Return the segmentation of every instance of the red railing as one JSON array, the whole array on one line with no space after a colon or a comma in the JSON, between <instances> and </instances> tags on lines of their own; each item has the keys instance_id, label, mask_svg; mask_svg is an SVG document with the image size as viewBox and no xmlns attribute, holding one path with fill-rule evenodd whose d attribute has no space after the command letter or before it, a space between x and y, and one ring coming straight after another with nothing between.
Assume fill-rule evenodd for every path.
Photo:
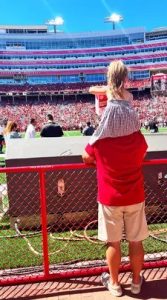
<instances>
[{"instance_id":1,"label":"red railing","mask_svg":"<svg viewBox=\"0 0 167 300\"><path fill-rule=\"evenodd\" d=\"M11 205L16 212L18 208L18 205L13 191L16 190L16 186L20 185L19 191L22 196L21 188L27 189L27 195L32 183L26 187L25 184L29 184L29 179L26 178L32 178L32 174L38 175L37 180L37 184L39 184L40 211L41 225L43 269L43 271L40 270L36 271L34 266L32 275L27 267L25 275L25 269L20 268L17 276L17 268L8 266L8 270L1 267L0 276L0 284L5 285L52 280L58 278L68 278L81 276L98 275L107 270L109 270L105 264L99 266L95 261L93 265L85 265L81 258L79 268L76 262L71 264L68 269L65 265L59 264L52 270L50 262L50 255L48 239L49 232L48 225L48 208L49 198L48 194L52 188L52 179L57 181L62 176L67 179L71 178L71 185L75 182L75 188L72 189L72 193L74 198L74 203L78 198L78 201L82 201L82 193L80 181L81 179L83 185L84 180L88 179L88 183L92 177L92 182L96 182L95 168L81 163L75 164L51 165L43 166L36 166L16 167L0 168L0 175L5 173L7 176L7 186L9 201L9 206ZM154 193L154 186L148 188L148 194L146 198L150 198L150 190L155 195L163 192L163 199L157 200L159 201L167 199L166 179L167 167L167 159L156 159L154 160L148 160L144 162L144 168L158 168L155 171L162 175L158 178L163 181L159 182L158 183L159 190ZM162 253L154 253L150 256L149 260L144 262L144 268L165 267L167 266L167 261L166 256L163 257ZM166 222L166 202L163 202L164 206L161 211L160 224ZM120 268L120 271L130 270L130 263L123 263ZM69 205L69 199L67 194L67 200L62 207ZM81 220L77 229L79 228L84 218L84 213L83 216L81 214ZM88 192L92 191L92 197L94 197L95 189L91 188ZM18 217L22 218L22 214L17 214L15 211L14 215ZM9 208L9 216L13 218L12 212ZM7 247L10 247L11 241L7 242ZM84 194L87 183L83 188L83 192ZM14 203L12 204L12 198L14 195ZM62 229L59 224L58 231ZM151 171L149 176L153 176L152 171ZM1 254L4 250L5 255L5 249L1 249ZM52 196L52 198L55 194L55 189ZM24 234L20 235L23 239ZM59 172L65 172L63 175ZM74 172L80 172L76 174L76 176ZM147 185L147 177L146 179L146 187ZM152 202L157 199L150 200ZM82 247L79 251L83 251ZM24 210L25 203L22 209ZM146 172L147 175L150 172ZM75 181L75 175L77 181ZM23 177L27 175L28 177ZM57 209L55 205L55 210ZM25 213L23 215L25 218Z\"/></svg>"}]
</instances>

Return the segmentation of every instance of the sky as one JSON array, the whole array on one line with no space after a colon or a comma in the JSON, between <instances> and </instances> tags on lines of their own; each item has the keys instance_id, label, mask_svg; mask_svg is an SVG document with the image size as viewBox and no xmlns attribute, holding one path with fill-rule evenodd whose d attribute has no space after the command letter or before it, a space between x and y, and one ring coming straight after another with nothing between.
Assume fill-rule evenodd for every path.
<instances>
[{"instance_id":1,"label":"sky","mask_svg":"<svg viewBox=\"0 0 167 300\"><path fill-rule=\"evenodd\" d=\"M163 27L167 26L167 0L92 0L0 0L0 25L42 25L48 20L60 16L64 18L64 24L58 28L65 32L103 31L112 29L112 24L104 22L104 18L109 16L113 13L117 13L123 16L124 20L116 26L119 29L135 27L145 27L147 31L149 31L159 27Z\"/></svg>"}]
</instances>

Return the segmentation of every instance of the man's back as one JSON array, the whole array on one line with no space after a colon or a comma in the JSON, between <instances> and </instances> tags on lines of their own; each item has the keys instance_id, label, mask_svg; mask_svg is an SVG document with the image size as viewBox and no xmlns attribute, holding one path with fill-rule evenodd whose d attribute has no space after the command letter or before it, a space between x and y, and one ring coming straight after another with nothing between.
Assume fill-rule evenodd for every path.
<instances>
[{"instance_id":1,"label":"man's back","mask_svg":"<svg viewBox=\"0 0 167 300\"><path fill-rule=\"evenodd\" d=\"M151 121L149 124L149 128L151 132L158 132L158 127L155 121Z\"/></svg>"},{"instance_id":2,"label":"man's back","mask_svg":"<svg viewBox=\"0 0 167 300\"><path fill-rule=\"evenodd\" d=\"M135 204L144 201L144 192L143 188L141 188L143 180L142 170L141 168L144 156L147 149L147 145L143 135L139 131L130 135L116 138L109 138L98 140L92 147L88 144L86 148L86 152L90 155L95 156L96 160L97 171L98 185L98 200L105 205L113 206L130 205Z\"/></svg>"},{"instance_id":3,"label":"man's back","mask_svg":"<svg viewBox=\"0 0 167 300\"><path fill-rule=\"evenodd\" d=\"M40 137L59 137L63 136L63 131L61 127L61 126L58 125L53 122L51 123L47 123L43 128L41 131L40 135L42 136Z\"/></svg>"},{"instance_id":4,"label":"man's back","mask_svg":"<svg viewBox=\"0 0 167 300\"><path fill-rule=\"evenodd\" d=\"M93 135L94 131L94 127L92 126L87 126L83 131L83 135L88 136L89 136Z\"/></svg>"}]
</instances>

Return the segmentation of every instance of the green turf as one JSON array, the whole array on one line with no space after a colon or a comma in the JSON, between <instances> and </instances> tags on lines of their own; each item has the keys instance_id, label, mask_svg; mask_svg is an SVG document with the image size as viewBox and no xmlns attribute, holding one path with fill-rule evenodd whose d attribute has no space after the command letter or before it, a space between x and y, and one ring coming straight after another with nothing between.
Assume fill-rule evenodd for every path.
<instances>
[{"instance_id":1,"label":"green turf","mask_svg":"<svg viewBox=\"0 0 167 300\"><path fill-rule=\"evenodd\" d=\"M0 184L2 184L6 183L6 174L4 173L0 173Z\"/></svg>"},{"instance_id":2,"label":"green turf","mask_svg":"<svg viewBox=\"0 0 167 300\"><path fill-rule=\"evenodd\" d=\"M59 249L63 248L63 251L50 255L50 264L63 263L71 261L80 261L101 259L105 259L105 246L103 245L92 244L86 240L78 241L70 241L66 247L67 242L56 240L49 238L49 253L54 252ZM22 238L0 238L0 269L11 268L24 267L42 265L42 260L41 256L34 255L30 250L28 246L26 241ZM162 251L166 251L166 243L161 242L149 237L144 242L144 246L146 253L157 253ZM41 236L35 236L28 239L35 250L41 252L42 250L42 241ZM0 230L0 236L13 235L15 234L15 231L11 229L7 229L5 230ZM126 242L122 242L122 256L128 255L128 248ZM64 233L54 233L53 236L56 237L70 237L69 231ZM162 224L158 225L153 225L153 230L160 227L162 228L166 228L166 224ZM91 230L87 232L89 236L94 235L98 235L96 230ZM83 234L84 232L78 231L79 234ZM150 226L151 230L152 225Z\"/></svg>"},{"instance_id":3,"label":"green turf","mask_svg":"<svg viewBox=\"0 0 167 300\"><path fill-rule=\"evenodd\" d=\"M73 130L69 131L64 131L64 136L67 137L82 136L82 132L81 134L80 130ZM159 133L167 133L167 127L165 128L159 128ZM145 135L145 133L149 133L149 131L148 131L143 128L142 127L142 131ZM39 138L40 136L40 132L36 132L36 137ZM20 135L24 138L25 133L23 133ZM5 147L3 147L3 151L5 152Z\"/></svg>"},{"instance_id":4,"label":"green turf","mask_svg":"<svg viewBox=\"0 0 167 300\"><path fill-rule=\"evenodd\" d=\"M159 128L159 132L157 133L167 133L167 127L161 127L163 128ZM143 127L141 131L145 134L146 133L151 133L149 131L144 128ZM154 136L154 133L153 134Z\"/></svg>"},{"instance_id":5,"label":"green turf","mask_svg":"<svg viewBox=\"0 0 167 300\"><path fill-rule=\"evenodd\" d=\"M64 136L71 136L69 137L76 136L82 136L81 132L77 130L73 131L64 131ZM167 127L163 128L159 128L159 133L167 133ZM145 135L145 133L149 133L149 131L145 130L147 129L142 128L142 131ZM39 137L39 134L38 135Z\"/></svg>"}]
</instances>

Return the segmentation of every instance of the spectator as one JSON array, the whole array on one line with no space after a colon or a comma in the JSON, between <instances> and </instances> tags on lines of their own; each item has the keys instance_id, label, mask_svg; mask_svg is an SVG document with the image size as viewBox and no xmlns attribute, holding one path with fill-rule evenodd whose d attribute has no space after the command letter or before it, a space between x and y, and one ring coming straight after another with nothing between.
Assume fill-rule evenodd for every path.
<instances>
[{"instance_id":1,"label":"spectator","mask_svg":"<svg viewBox=\"0 0 167 300\"><path fill-rule=\"evenodd\" d=\"M80 133L83 133L83 127L81 122L80 121L78 128L79 126Z\"/></svg>"},{"instance_id":2,"label":"spectator","mask_svg":"<svg viewBox=\"0 0 167 300\"><path fill-rule=\"evenodd\" d=\"M3 122L1 120L0 125L0 154L4 153L3 152L2 149L3 151L3 146L4 138L3 134L4 130Z\"/></svg>"},{"instance_id":3,"label":"spectator","mask_svg":"<svg viewBox=\"0 0 167 300\"><path fill-rule=\"evenodd\" d=\"M129 102L133 99L133 95L125 89L125 84L128 74L128 68L124 65L122 61L118 60L111 63L108 68L107 76L108 80L106 86L98 86L90 87L89 91L97 96L100 95L105 95L107 99L105 100L107 105L102 114L101 120L95 132L90 140L91 145L99 139L110 137L114 137L123 136L129 135L140 130L141 126L139 118L135 111Z\"/></svg>"},{"instance_id":4,"label":"spectator","mask_svg":"<svg viewBox=\"0 0 167 300\"><path fill-rule=\"evenodd\" d=\"M60 125L56 124L53 119L53 116L50 114L47 115L48 121L44 126L41 131L40 135L42 136L40 137L60 137L64 135L62 134L64 134L62 129Z\"/></svg>"},{"instance_id":5,"label":"spectator","mask_svg":"<svg viewBox=\"0 0 167 300\"><path fill-rule=\"evenodd\" d=\"M30 123L27 128L26 130L25 137L26 138L35 138L36 130L35 131L36 120L33 118L31 118Z\"/></svg>"},{"instance_id":6,"label":"spectator","mask_svg":"<svg viewBox=\"0 0 167 300\"><path fill-rule=\"evenodd\" d=\"M21 138L21 136L18 132L18 130L17 125L14 121L11 127L11 129L10 138L14 139L12 138Z\"/></svg>"},{"instance_id":7,"label":"spectator","mask_svg":"<svg viewBox=\"0 0 167 300\"><path fill-rule=\"evenodd\" d=\"M142 269L144 257L144 252L142 242L148 235L147 226L144 209L144 188L142 170L142 163L147 147L144 137L140 132L136 132L127 137L109 138L99 140L92 146L88 144L83 155L84 162L89 163L96 161L97 169L98 193L98 238L107 243L106 257L109 268L110 275L106 273L102 274L102 283L110 291L113 296L122 296L122 290L118 280L118 275L121 258L120 242L122 238L122 227L124 223L126 238L129 243L129 252L130 260L133 276L132 278L131 291L134 295L140 293L142 283L143 279L140 273Z\"/></svg>"},{"instance_id":8,"label":"spectator","mask_svg":"<svg viewBox=\"0 0 167 300\"><path fill-rule=\"evenodd\" d=\"M145 124L143 124L145 129L148 130L149 128L149 123L146 119L144 123Z\"/></svg>"},{"instance_id":9,"label":"spectator","mask_svg":"<svg viewBox=\"0 0 167 300\"><path fill-rule=\"evenodd\" d=\"M9 121L8 121L7 125L4 130L5 143L8 139L18 138L22 138L21 137L18 132L17 129L17 124L15 122Z\"/></svg>"},{"instance_id":10,"label":"spectator","mask_svg":"<svg viewBox=\"0 0 167 300\"><path fill-rule=\"evenodd\" d=\"M157 133L158 132L158 128L156 120L152 120L154 121L150 121L149 124L149 129L151 133Z\"/></svg>"},{"instance_id":11,"label":"spectator","mask_svg":"<svg viewBox=\"0 0 167 300\"><path fill-rule=\"evenodd\" d=\"M93 135L95 129L94 128L91 124L91 122L87 122L87 126L84 128L82 132L84 136L89 136Z\"/></svg>"}]
</instances>

